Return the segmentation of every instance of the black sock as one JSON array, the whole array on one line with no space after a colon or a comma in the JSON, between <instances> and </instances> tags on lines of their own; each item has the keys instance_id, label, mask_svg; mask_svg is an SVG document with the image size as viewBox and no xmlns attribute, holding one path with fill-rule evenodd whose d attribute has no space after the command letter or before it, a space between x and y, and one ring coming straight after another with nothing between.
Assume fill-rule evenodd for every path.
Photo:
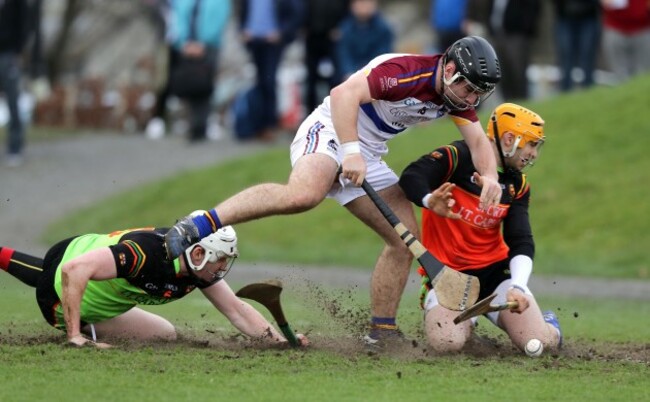
<instances>
[{"instance_id":1,"label":"black sock","mask_svg":"<svg viewBox=\"0 0 650 402\"><path fill-rule=\"evenodd\" d=\"M42 272L43 259L21 253L7 247L0 247L0 269L4 270L27 285L32 287L36 287L39 278Z\"/></svg>"}]
</instances>

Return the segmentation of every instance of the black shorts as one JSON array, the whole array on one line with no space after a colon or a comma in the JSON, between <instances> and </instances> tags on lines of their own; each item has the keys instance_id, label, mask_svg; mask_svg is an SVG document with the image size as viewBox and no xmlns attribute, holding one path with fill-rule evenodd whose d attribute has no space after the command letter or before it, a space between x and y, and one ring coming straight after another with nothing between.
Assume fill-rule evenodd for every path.
<instances>
[{"instance_id":1,"label":"black shorts","mask_svg":"<svg viewBox=\"0 0 650 402\"><path fill-rule=\"evenodd\" d=\"M477 277L480 283L479 301L492 294L499 285L504 281L511 278L509 266L509 259L505 259L480 269L466 270L462 271L463 273Z\"/></svg>"},{"instance_id":2,"label":"black shorts","mask_svg":"<svg viewBox=\"0 0 650 402\"><path fill-rule=\"evenodd\" d=\"M43 263L43 272L40 277L36 289L36 294L37 302L43 316L48 323L56 328L63 328L66 323L57 323L55 311L61 302L54 286L54 282L57 269L69 244L76 237L72 237L65 240L61 241L50 248L46 254Z\"/></svg>"}]
</instances>

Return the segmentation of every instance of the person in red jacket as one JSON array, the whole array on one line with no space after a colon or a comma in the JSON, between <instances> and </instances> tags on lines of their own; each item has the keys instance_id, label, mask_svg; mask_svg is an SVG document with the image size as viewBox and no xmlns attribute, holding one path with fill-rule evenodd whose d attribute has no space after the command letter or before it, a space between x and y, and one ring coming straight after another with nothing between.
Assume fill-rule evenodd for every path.
<instances>
[{"instance_id":1,"label":"person in red jacket","mask_svg":"<svg viewBox=\"0 0 650 402\"><path fill-rule=\"evenodd\" d=\"M609 66L614 73L618 81L623 81L633 76L650 70L650 2L646 0L601 0L604 11L603 50Z\"/></svg>"},{"instance_id":2,"label":"person in red jacket","mask_svg":"<svg viewBox=\"0 0 650 402\"><path fill-rule=\"evenodd\" d=\"M400 177L400 185L409 200L422 208L422 243L441 263L453 269L480 278L480 300L496 292L495 304L515 300L519 305L516 310L488 313L488 319L506 332L516 347L523 350L530 339L539 339L547 349L556 349L561 345L562 337L557 317L550 311L542 313L528 285L533 266L534 244L528 213L531 186L522 170L535 161L545 140L544 122L539 115L516 104L506 103L496 107L488 124L487 131L498 166L500 183L504 191L498 205L482 208L479 204L480 189L468 147L463 140L439 148L409 164ZM424 281L422 306L425 310L425 330L430 344L437 352L453 352L461 350L469 339L477 319L460 322L457 326L452 320L459 314L440 305L427 277Z\"/></svg>"}]
</instances>

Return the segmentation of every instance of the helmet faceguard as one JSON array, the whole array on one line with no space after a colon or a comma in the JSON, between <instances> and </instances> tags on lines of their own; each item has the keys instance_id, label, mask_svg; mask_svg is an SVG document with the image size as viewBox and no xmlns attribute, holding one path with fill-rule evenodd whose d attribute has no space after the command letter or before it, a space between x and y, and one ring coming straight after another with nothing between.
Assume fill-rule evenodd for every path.
<instances>
[{"instance_id":1,"label":"helmet faceguard","mask_svg":"<svg viewBox=\"0 0 650 402\"><path fill-rule=\"evenodd\" d=\"M213 283L223 278L229 271L239 254L237 246L237 236L235 230L230 226L225 226L194 244L187 248L183 255L188 272L205 283ZM197 247L201 247L204 251L204 256L200 263L196 264L193 263L191 254ZM223 263L216 266L205 267L209 263L216 264L219 260L223 260Z\"/></svg>"},{"instance_id":2,"label":"helmet faceguard","mask_svg":"<svg viewBox=\"0 0 650 402\"><path fill-rule=\"evenodd\" d=\"M544 132L544 120L537 113L518 105L511 103L505 103L498 106L493 112L488 123L486 132L488 137L496 142L502 157L512 157L518 149L523 148L527 143L532 142L536 144L538 154L546 139ZM508 150L501 150L499 133L511 132L515 137L512 147ZM527 163L528 166L532 166L534 162L532 160Z\"/></svg>"},{"instance_id":3,"label":"helmet faceguard","mask_svg":"<svg viewBox=\"0 0 650 402\"><path fill-rule=\"evenodd\" d=\"M500 65L494 49L485 39L477 36L470 36L458 40L447 49L442 58L442 67L446 66L449 61L453 61L456 70L453 76L447 80L443 71L441 75L442 87L442 97L448 107L453 110L465 110L476 107L492 94L501 77ZM466 99L471 97L475 94L475 100L470 102ZM462 84L453 88L451 84Z\"/></svg>"}]
</instances>

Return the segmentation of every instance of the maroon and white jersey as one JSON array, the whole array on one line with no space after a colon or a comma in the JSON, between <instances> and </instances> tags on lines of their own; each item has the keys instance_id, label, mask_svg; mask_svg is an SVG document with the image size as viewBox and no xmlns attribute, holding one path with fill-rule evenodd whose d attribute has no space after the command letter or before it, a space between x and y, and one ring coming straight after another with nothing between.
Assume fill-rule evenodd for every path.
<instances>
[{"instance_id":1,"label":"maroon and white jersey","mask_svg":"<svg viewBox=\"0 0 650 402\"><path fill-rule=\"evenodd\" d=\"M358 134L363 150L377 156L386 154L388 150L386 142L409 127L419 123L437 119L449 114L459 127L479 120L474 109L462 111L449 111L441 97L435 92L435 77L441 55L384 54L375 58L361 70L366 74L373 101L360 106L358 122ZM324 118L331 119L329 95L317 110Z\"/></svg>"}]
</instances>

